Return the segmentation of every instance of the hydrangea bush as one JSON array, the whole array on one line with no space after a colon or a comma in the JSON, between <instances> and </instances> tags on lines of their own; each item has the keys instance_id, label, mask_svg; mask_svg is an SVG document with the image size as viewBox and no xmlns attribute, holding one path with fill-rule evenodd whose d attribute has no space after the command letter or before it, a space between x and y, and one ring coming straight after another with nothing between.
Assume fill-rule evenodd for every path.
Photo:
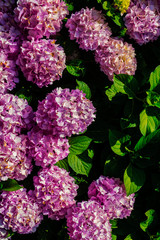
<instances>
[{"instance_id":1,"label":"hydrangea bush","mask_svg":"<svg viewBox=\"0 0 160 240\"><path fill-rule=\"evenodd\" d=\"M159 240L160 236L159 211L160 187L160 163L159 159L160 123L160 0L96 0L92 1L52 0L0 0L0 7L0 162L0 240L26 240L30 238L36 240L80 240L84 239L95 240Z\"/></svg>"}]
</instances>

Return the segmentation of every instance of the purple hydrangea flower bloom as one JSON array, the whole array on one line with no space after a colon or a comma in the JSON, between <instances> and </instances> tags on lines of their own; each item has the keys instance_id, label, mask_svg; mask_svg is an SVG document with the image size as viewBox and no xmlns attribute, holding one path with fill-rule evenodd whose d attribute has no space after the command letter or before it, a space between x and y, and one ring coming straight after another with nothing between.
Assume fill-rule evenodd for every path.
<instances>
[{"instance_id":1,"label":"purple hydrangea flower bloom","mask_svg":"<svg viewBox=\"0 0 160 240\"><path fill-rule=\"evenodd\" d=\"M0 93L6 93L8 89L9 90L11 90L17 85L15 84L19 82L18 75L18 70L16 69L16 65L14 61L8 59L8 56L4 51L0 50Z\"/></svg>"},{"instance_id":2,"label":"purple hydrangea flower bloom","mask_svg":"<svg viewBox=\"0 0 160 240\"><path fill-rule=\"evenodd\" d=\"M0 48L5 51L9 58L10 59L16 60L17 57L20 50L20 47L22 36L16 24L12 15L8 13L9 14L4 13L0 13Z\"/></svg>"},{"instance_id":3,"label":"purple hydrangea flower bloom","mask_svg":"<svg viewBox=\"0 0 160 240\"><path fill-rule=\"evenodd\" d=\"M33 117L34 115L32 109L28 104L27 100L20 99L18 96L15 96L11 94L0 94L0 131L2 131L4 133L11 132L16 133L20 133L21 131L21 129L29 129L32 127L33 123Z\"/></svg>"},{"instance_id":4,"label":"purple hydrangea flower bloom","mask_svg":"<svg viewBox=\"0 0 160 240\"><path fill-rule=\"evenodd\" d=\"M51 134L42 130L37 127L34 127L29 133L28 131L28 135L30 142L30 151L29 149L30 154L33 158L35 160L35 164L38 166L47 167L45 166L52 165L68 156L69 152L69 143L68 139L58 137L54 136Z\"/></svg>"},{"instance_id":5,"label":"purple hydrangea flower bloom","mask_svg":"<svg viewBox=\"0 0 160 240\"><path fill-rule=\"evenodd\" d=\"M117 74L123 74L134 75L137 67L137 62L135 56L135 51L131 44L126 43L128 42L123 42L123 40L111 38L110 39L106 45L102 47L100 46L95 52L95 61L100 64L100 68L108 77L110 81L113 81L113 77L114 73Z\"/></svg>"},{"instance_id":6,"label":"purple hydrangea flower bloom","mask_svg":"<svg viewBox=\"0 0 160 240\"><path fill-rule=\"evenodd\" d=\"M66 214L67 210L75 204L75 202L74 198L76 197L77 193L78 185L75 184L74 178L70 176L68 172L64 169L60 168L57 166L52 165L50 168L43 168L43 169L39 171L38 175L33 178L35 189L35 195L37 199L37 202L41 205L42 209L44 215L48 215L48 217L54 220L58 220L64 218Z\"/></svg>"},{"instance_id":7,"label":"purple hydrangea flower bloom","mask_svg":"<svg viewBox=\"0 0 160 240\"><path fill-rule=\"evenodd\" d=\"M135 2L131 2L130 7L128 8L126 16L124 17L125 27L126 25L128 35L132 38L140 45L145 44L151 41L157 40L160 35L160 14L157 13L158 8L152 6L155 6L152 4L148 5L147 2L149 1L137 1Z\"/></svg>"},{"instance_id":8,"label":"purple hydrangea flower bloom","mask_svg":"<svg viewBox=\"0 0 160 240\"><path fill-rule=\"evenodd\" d=\"M62 25L62 21L66 16L69 13L65 2L60 0L18 0L17 5L17 9L16 7L14 11L15 13L15 20L18 24L20 28L28 30L28 34L29 34L28 38L32 38L32 37L36 39L43 38L41 37L46 36L48 38L52 35L59 31L60 31Z\"/></svg>"},{"instance_id":9,"label":"purple hydrangea flower bloom","mask_svg":"<svg viewBox=\"0 0 160 240\"><path fill-rule=\"evenodd\" d=\"M109 222L109 219L105 211L104 212L104 207L95 201L90 200L88 201L79 202L78 201L77 206L73 206L72 208L67 211L67 223L69 234L71 240L83 240L81 239L88 240L111 240L111 226Z\"/></svg>"},{"instance_id":10,"label":"purple hydrangea flower bloom","mask_svg":"<svg viewBox=\"0 0 160 240\"><path fill-rule=\"evenodd\" d=\"M117 178L110 178L102 176L100 176L98 180L92 182L88 190L88 195L91 200L94 200L98 202L105 207L105 210L110 219L119 218L125 218L129 216L130 216L132 209L133 211L133 206L135 201L134 194L127 196L124 184Z\"/></svg>"},{"instance_id":11,"label":"purple hydrangea flower bloom","mask_svg":"<svg viewBox=\"0 0 160 240\"><path fill-rule=\"evenodd\" d=\"M4 216L0 215L0 239L3 240L7 240L11 239L11 237L7 237L8 235L8 234L7 230L5 230L3 222L3 217Z\"/></svg>"},{"instance_id":12,"label":"purple hydrangea flower bloom","mask_svg":"<svg viewBox=\"0 0 160 240\"><path fill-rule=\"evenodd\" d=\"M69 136L73 134L79 134L79 132L83 132L91 124L95 117L95 109L91 101L86 98L84 93L78 89L69 91L71 90L68 89L57 88L47 95L47 97L41 102L39 102L38 109L35 114L36 115L35 119L37 123L41 129L46 130L52 131L53 135L58 135L62 137Z\"/></svg>"},{"instance_id":13,"label":"purple hydrangea flower bloom","mask_svg":"<svg viewBox=\"0 0 160 240\"><path fill-rule=\"evenodd\" d=\"M72 40L76 39L76 41L80 46L80 48L87 50L95 50L100 45L105 45L112 33L106 22L105 24L105 18L101 12L94 9L94 8L90 9L88 8L84 9L82 8L79 12L75 12L77 13L71 15L70 20L69 18L66 24L66 27L69 28L70 38Z\"/></svg>"},{"instance_id":14,"label":"purple hydrangea flower bloom","mask_svg":"<svg viewBox=\"0 0 160 240\"><path fill-rule=\"evenodd\" d=\"M1 196L0 197L1 201L0 202L0 213L3 218L3 224L6 230L11 230L18 233L22 234L26 234L35 232L37 227L38 227L41 222L43 218L42 214L41 213L41 209L37 203L35 198L31 191L27 193L25 188L18 189L20 190L9 192L2 192Z\"/></svg>"},{"instance_id":15,"label":"purple hydrangea flower bloom","mask_svg":"<svg viewBox=\"0 0 160 240\"><path fill-rule=\"evenodd\" d=\"M55 44L55 40L50 40L43 39L39 40L34 40L30 42L28 41L24 41L21 47L21 52L18 57L17 63L20 67L24 75L28 81L31 81L35 83L40 87L51 85L55 80L59 80L62 75L63 71L66 67L65 63L66 57L63 48L57 44Z\"/></svg>"},{"instance_id":16,"label":"purple hydrangea flower bloom","mask_svg":"<svg viewBox=\"0 0 160 240\"><path fill-rule=\"evenodd\" d=\"M16 0L1 0L0 3L0 12L8 13L6 12L12 12L16 5Z\"/></svg>"},{"instance_id":17,"label":"purple hydrangea flower bloom","mask_svg":"<svg viewBox=\"0 0 160 240\"><path fill-rule=\"evenodd\" d=\"M0 133L0 180L6 181L9 178L19 180L23 180L30 174L32 170L32 166L31 162L32 158L28 156L28 139L26 135L21 135L17 136L16 134L10 133L6 134L2 133Z\"/></svg>"}]
</instances>

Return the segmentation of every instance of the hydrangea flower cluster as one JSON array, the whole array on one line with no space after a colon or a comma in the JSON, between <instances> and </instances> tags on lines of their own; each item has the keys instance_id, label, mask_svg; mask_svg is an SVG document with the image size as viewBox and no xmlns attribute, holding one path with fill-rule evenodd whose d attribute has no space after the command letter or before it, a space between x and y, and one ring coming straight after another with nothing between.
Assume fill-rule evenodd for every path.
<instances>
[{"instance_id":1,"label":"hydrangea flower cluster","mask_svg":"<svg viewBox=\"0 0 160 240\"><path fill-rule=\"evenodd\" d=\"M115 38L111 38L111 32L109 28L107 23L105 23L105 19L103 15L98 11L93 8L91 9L85 8L87 9L81 9L81 11L71 15L71 18L68 20L66 25L69 29L70 37L71 40L76 39L77 43L79 43L81 48L87 50L95 50L95 61L100 64L100 69L108 76L109 80L113 81L113 77L114 73L117 74L123 74L134 75L136 70L137 65L136 61L134 48L129 44ZM128 6L130 3L125 1L125 4L122 3L123 9L124 13L124 7ZM121 3L116 1L117 5Z\"/></svg>"},{"instance_id":2,"label":"hydrangea flower cluster","mask_svg":"<svg viewBox=\"0 0 160 240\"><path fill-rule=\"evenodd\" d=\"M18 136L12 133L5 134L0 132L0 181L5 181L9 178L19 180L23 180L31 173L32 169L31 158L27 156L29 155L27 153L28 147L28 139L26 135L18 135Z\"/></svg>"},{"instance_id":3,"label":"hydrangea flower cluster","mask_svg":"<svg viewBox=\"0 0 160 240\"><path fill-rule=\"evenodd\" d=\"M4 51L0 50L0 93L6 93L8 89L9 90L12 90L15 86L18 81L19 83L18 75L18 71L17 71L15 62L13 60L9 60L8 57L8 56Z\"/></svg>"},{"instance_id":4,"label":"hydrangea flower cluster","mask_svg":"<svg viewBox=\"0 0 160 240\"><path fill-rule=\"evenodd\" d=\"M21 51L18 57L17 63L20 67L24 75L28 81L31 81L35 83L41 88L41 87L51 85L55 80L59 80L62 75L62 73L66 66L65 63L66 58L65 55L63 48L57 44L55 44L55 40L50 40L42 39L40 40L24 41L21 47Z\"/></svg>"},{"instance_id":5,"label":"hydrangea flower cluster","mask_svg":"<svg viewBox=\"0 0 160 240\"><path fill-rule=\"evenodd\" d=\"M4 13L8 12L12 12L15 7L16 3L16 0L1 0L0 3L0 12L4 12Z\"/></svg>"},{"instance_id":6,"label":"hydrangea flower cluster","mask_svg":"<svg viewBox=\"0 0 160 240\"><path fill-rule=\"evenodd\" d=\"M66 27L69 28L70 38L72 40L76 39L76 42L79 44L80 48L87 50L95 50L100 45L105 45L111 35L111 31L106 22L105 24L105 18L100 11L95 10L94 8L90 9L87 8L85 9L82 8L79 12L75 12L77 13L71 15L70 20L69 18L66 24Z\"/></svg>"},{"instance_id":7,"label":"hydrangea flower cluster","mask_svg":"<svg viewBox=\"0 0 160 240\"><path fill-rule=\"evenodd\" d=\"M140 45L145 44L151 41L157 40L157 39L160 35L160 16L157 12L156 14L156 8L155 10L154 5L150 5L150 6L144 1L136 1L132 2L131 3L129 8L128 8L126 16L124 17L125 27L126 25L128 35L132 38Z\"/></svg>"},{"instance_id":8,"label":"hydrangea flower cluster","mask_svg":"<svg viewBox=\"0 0 160 240\"><path fill-rule=\"evenodd\" d=\"M28 30L28 38L32 38L32 37L36 39L43 38L41 37L45 36L49 39L50 35L54 35L56 32L60 31L62 25L62 21L66 16L68 14L68 10L65 2L60 0L36 0L38 1L30 0L18 0L17 5L17 9L16 7L14 11L15 15L15 20L18 24L20 28L24 30Z\"/></svg>"},{"instance_id":9,"label":"hydrangea flower cluster","mask_svg":"<svg viewBox=\"0 0 160 240\"><path fill-rule=\"evenodd\" d=\"M128 43L118 39L111 38L106 46L99 47L95 52L95 61L100 64L100 68L108 77L110 81L113 81L113 77L114 73L117 74L123 74L134 75L137 67L137 62L135 56L135 51L131 44L128 44Z\"/></svg>"},{"instance_id":10,"label":"hydrangea flower cluster","mask_svg":"<svg viewBox=\"0 0 160 240\"><path fill-rule=\"evenodd\" d=\"M1 13L0 14L0 49L2 49L8 55L9 59L16 60L17 57L20 50L20 47L22 36L14 20L14 18L11 14Z\"/></svg>"},{"instance_id":11,"label":"hydrangea flower cluster","mask_svg":"<svg viewBox=\"0 0 160 240\"><path fill-rule=\"evenodd\" d=\"M108 217L111 219L118 218L125 218L129 216L130 216L132 209L133 211L134 200L135 202L134 194L127 196L124 184L117 178L110 178L102 176L100 176L98 180L92 182L88 189L88 197L92 200L99 202L100 205L104 206Z\"/></svg>"},{"instance_id":12,"label":"hydrangea flower cluster","mask_svg":"<svg viewBox=\"0 0 160 240\"><path fill-rule=\"evenodd\" d=\"M49 168L43 168L43 169L39 171L38 176L34 176L33 180L34 182L35 190L34 190L37 201L40 205L41 205L43 214L54 220L58 220L64 218L68 209L72 207L75 203L74 197L75 198L77 194L78 185L75 184L74 180L65 169L60 168L56 166L53 165Z\"/></svg>"},{"instance_id":13,"label":"hydrangea flower cluster","mask_svg":"<svg viewBox=\"0 0 160 240\"><path fill-rule=\"evenodd\" d=\"M99 240L111 240L111 224L110 226L108 215L104 212L104 207L99 204L95 201L89 200L91 201L87 201L79 202L78 201L77 206L73 206L72 208L67 211L67 223L69 234L71 240L83 240L81 239L88 240L92 240L90 239Z\"/></svg>"},{"instance_id":14,"label":"hydrangea flower cluster","mask_svg":"<svg viewBox=\"0 0 160 240\"><path fill-rule=\"evenodd\" d=\"M22 129L29 129L32 127L33 123L33 114L34 116L32 109L28 104L27 100L20 99L18 96L15 96L11 94L0 94L0 131L2 131L4 133L11 132L16 133L20 133Z\"/></svg>"},{"instance_id":15,"label":"hydrangea flower cluster","mask_svg":"<svg viewBox=\"0 0 160 240\"><path fill-rule=\"evenodd\" d=\"M31 144L30 149L29 151L31 156L34 158L35 162L36 165L39 166L45 167L51 165L52 165L68 156L69 152L69 143L68 139L56 137L53 137L51 134L47 133L36 127L35 126L29 133L28 131L28 136Z\"/></svg>"},{"instance_id":16,"label":"hydrangea flower cluster","mask_svg":"<svg viewBox=\"0 0 160 240\"><path fill-rule=\"evenodd\" d=\"M122 16L127 10L130 4L130 0L114 0L114 5L118 8L121 13Z\"/></svg>"},{"instance_id":17,"label":"hydrangea flower cluster","mask_svg":"<svg viewBox=\"0 0 160 240\"><path fill-rule=\"evenodd\" d=\"M0 197L1 198L0 205L0 213L3 220L3 224L5 229L8 230L12 230L13 232L17 232L21 234L26 234L35 232L37 227L38 227L41 222L43 218L42 213L41 215L41 210L35 199L31 191L27 193L25 188L23 188L19 189L19 190L11 192L3 192Z\"/></svg>"},{"instance_id":18,"label":"hydrangea flower cluster","mask_svg":"<svg viewBox=\"0 0 160 240\"><path fill-rule=\"evenodd\" d=\"M91 101L86 98L84 93L78 89L69 91L69 89L55 88L51 93L50 92L42 102L39 102L38 108L35 114L35 119L38 125L41 129L51 131L53 135L57 135L62 137L69 136L73 134L77 134L86 130L87 126L91 124L95 117L95 109Z\"/></svg>"}]
</instances>

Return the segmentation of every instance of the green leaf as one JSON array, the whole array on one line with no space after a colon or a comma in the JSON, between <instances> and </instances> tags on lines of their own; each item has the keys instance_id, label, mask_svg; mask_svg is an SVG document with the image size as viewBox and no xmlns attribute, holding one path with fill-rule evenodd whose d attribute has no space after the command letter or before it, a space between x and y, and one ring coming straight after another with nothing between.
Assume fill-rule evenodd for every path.
<instances>
[{"instance_id":1,"label":"green leaf","mask_svg":"<svg viewBox=\"0 0 160 240\"><path fill-rule=\"evenodd\" d=\"M70 147L69 149L70 153L77 155L78 155L84 152L89 146L92 140L92 139L86 136L76 136L78 137L73 137L69 138L69 143Z\"/></svg>"},{"instance_id":2,"label":"green leaf","mask_svg":"<svg viewBox=\"0 0 160 240\"><path fill-rule=\"evenodd\" d=\"M15 191L20 189L21 188L23 187L21 186L20 186L16 180L12 179L8 179L7 181L3 182L3 186L2 190L5 191Z\"/></svg>"},{"instance_id":3,"label":"green leaf","mask_svg":"<svg viewBox=\"0 0 160 240\"><path fill-rule=\"evenodd\" d=\"M112 240L117 240L117 236L114 234L112 234Z\"/></svg>"},{"instance_id":4,"label":"green leaf","mask_svg":"<svg viewBox=\"0 0 160 240\"><path fill-rule=\"evenodd\" d=\"M144 214L147 216L147 220L144 221L140 223L140 226L143 231L146 232L148 228L152 223L153 225L154 218L156 217L156 213L155 210L151 209L149 210Z\"/></svg>"},{"instance_id":5,"label":"green leaf","mask_svg":"<svg viewBox=\"0 0 160 240\"><path fill-rule=\"evenodd\" d=\"M160 108L160 92L158 91L159 92L151 91L147 91L147 99L146 97L147 103L151 106L155 106L159 108Z\"/></svg>"},{"instance_id":6,"label":"green leaf","mask_svg":"<svg viewBox=\"0 0 160 240\"><path fill-rule=\"evenodd\" d=\"M149 83L150 81L150 90L152 90L156 88L160 83L160 65L158 66L157 66L155 70L150 74Z\"/></svg>"},{"instance_id":7,"label":"green leaf","mask_svg":"<svg viewBox=\"0 0 160 240\"><path fill-rule=\"evenodd\" d=\"M142 134L142 135L146 136L148 134L153 132L159 127L160 123L158 118L159 118L158 114L156 117L155 113L154 108L150 107L148 108L143 110L140 115L140 125L139 127Z\"/></svg>"},{"instance_id":8,"label":"green leaf","mask_svg":"<svg viewBox=\"0 0 160 240\"><path fill-rule=\"evenodd\" d=\"M83 61L81 60L73 60L75 61L70 61L66 66L67 71L72 75L77 77L82 76L84 76L85 72L85 67L83 65Z\"/></svg>"},{"instance_id":9,"label":"green leaf","mask_svg":"<svg viewBox=\"0 0 160 240\"><path fill-rule=\"evenodd\" d=\"M127 167L127 168L124 173L124 182L126 190L127 196L138 191L144 184L145 180L145 175L144 171L135 167L131 164Z\"/></svg>"},{"instance_id":10,"label":"green leaf","mask_svg":"<svg viewBox=\"0 0 160 240\"><path fill-rule=\"evenodd\" d=\"M118 93L119 92L123 94L127 94L129 99L131 99L135 97L135 94L138 90L138 84L136 79L132 76L124 74L120 74L118 75L114 75L114 81L113 79L115 88L116 89Z\"/></svg>"},{"instance_id":11,"label":"green leaf","mask_svg":"<svg viewBox=\"0 0 160 240\"><path fill-rule=\"evenodd\" d=\"M85 82L76 80L76 81L78 85L76 88L77 89L81 90L86 94L86 98L89 99L91 98L91 91L87 84Z\"/></svg>"},{"instance_id":12,"label":"green leaf","mask_svg":"<svg viewBox=\"0 0 160 240\"><path fill-rule=\"evenodd\" d=\"M129 141L131 137L129 135L125 135L120 132L119 132L115 130L109 130L109 140L111 148L113 152L120 156L124 156L126 153L125 146L129 144Z\"/></svg>"},{"instance_id":13,"label":"green leaf","mask_svg":"<svg viewBox=\"0 0 160 240\"><path fill-rule=\"evenodd\" d=\"M80 174L88 176L89 173L92 167L92 161L88 158L87 157L84 159L83 160L81 156L77 156L73 154L70 153L68 156L68 162L70 167L78 174Z\"/></svg>"},{"instance_id":14,"label":"green leaf","mask_svg":"<svg viewBox=\"0 0 160 240\"><path fill-rule=\"evenodd\" d=\"M114 85L113 83L112 85L109 89L109 86L105 92L109 100L112 101L112 98L115 97L116 93L117 95L117 91Z\"/></svg>"},{"instance_id":15,"label":"green leaf","mask_svg":"<svg viewBox=\"0 0 160 240\"><path fill-rule=\"evenodd\" d=\"M133 240L132 236L131 235L130 233L124 240Z\"/></svg>"},{"instance_id":16,"label":"green leaf","mask_svg":"<svg viewBox=\"0 0 160 240\"><path fill-rule=\"evenodd\" d=\"M151 133L147 136L146 137L142 136L139 140L135 146L135 151L139 151L141 150L149 144L157 145L157 146L159 145L160 137L160 129L157 130L152 133Z\"/></svg>"},{"instance_id":17,"label":"green leaf","mask_svg":"<svg viewBox=\"0 0 160 240\"><path fill-rule=\"evenodd\" d=\"M55 164L55 165L61 168L66 169L66 171L70 172L69 171L68 160L67 159L63 159L59 161Z\"/></svg>"}]
</instances>

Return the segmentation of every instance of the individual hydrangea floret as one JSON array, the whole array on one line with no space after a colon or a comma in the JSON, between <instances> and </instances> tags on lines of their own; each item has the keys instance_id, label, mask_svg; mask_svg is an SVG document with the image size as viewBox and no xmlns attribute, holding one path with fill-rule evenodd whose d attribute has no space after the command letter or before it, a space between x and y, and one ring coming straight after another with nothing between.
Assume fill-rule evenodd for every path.
<instances>
[{"instance_id":1,"label":"individual hydrangea floret","mask_svg":"<svg viewBox=\"0 0 160 240\"><path fill-rule=\"evenodd\" d=\"M7 132L20 133L22 129L29 129L32 127L33 123L33 119L34 115L32 109L28 104L27 100L21 99L17 96L15 96L11 94L0 94L0 131L7 133Z\"/></svg>"},{"instance_id":2,"label":"individual hydrangea floret","mask_svg":"<svg viewBox=\"0 0 160 240\"><path fill-rule=\"evenodd\" d=\"M8 89L9 90L11 90L17 85L15 84L19 82L18 75L18 70L17 70L15 62L13 60L9 60L8 57L8 56L5 52L1 50L0 53L0 93L6 93Z\"/></svg>"},{"instance_id":3,"label":"individual hydrangea floret","mask_svg":"<svg viewBox=\"0 0 160 240\"><path fill-rule=\"evenodd\" d=\"M0 13L0 48L8 54L9 59L17 60L16 59L20 50L20 48L22 36L16 24L12 15L8 13L9 14L4 13Z\"/></svg>"},{"instance_id":4,"label":"individual hydrangea floret","mask_svg":"<svg viewBox=\"0 0 160 240\"><path fill-rule=\"evenodd\" d=\"M100 176L96 181L93 181L89 187L88 191L88 195L91 200L94 200L98 202L103 206L105 207L105 210L110 219L119 218L121 219L130 216L131 212L133 209L134 203L135 201L134 194L127 196L124 184L117 178L109 178L104 176Z\"/></svg>"},{"instance_id":5,"label":"individual hydrangea floret","mask_svg":"<svg viewBox=\"0 0 160 240\"><path fill-rule=\"evenodd\" d=\"M38 109L35 114L36 115L35 119L37 123L41 129L46 130L52 131L52 135L58 135L62 137L69 136L73 134L78 134L85 131L90 124L94 121L95 115L95 109L91 101L86 98L84 93L78 89L69 91L69 89L55 88L51 93L50 92L42 102L39 102Z\"/></svg>"},{"instance_id":6,"label":"individual hydrangea floret","mask_svg":"<svg viewBox=\"0 0 160 240\"><path fill-rule=\"evenodd\" d=\"M114 0L114 5L118 8L121 13L122 16L127 10L130 4L130 0Z\"/></svg>"},{"instance_id":7,"label":"individual hydrangea floret","mask_svg":"<svg viewBox=\"0 0 160 240\"><path fill-rule=\"evenodd\" d=\"M0 12L7 13L8 12L12 12L16 5L16 0L1 0L0 3Z\"/></svg>"},{"instance_id":8,"label":"individual hydrangea floret","mask_svg":"<svg viewBox=\"0 0 160 240\"><path fill-rule=\"evenodd\" d=\"M15 13L15 20L18 24L21 29L26 30L27 30L29 35L28 38L32 38L32 37L36 39L43 38L41 37L46 36L48 38L52 35L56 34L56 32L60 31L62 25L62 21L66 16L69 13L65 2L60 0L18 0L17 5L17 9L16 7L14 11Z\"/></svg>"},{"instance_id":9,"label":"individual hydrangea floret","mask_svg":"<svg viewBox=\"0 0 160 240\"><path fill-rule=\"evenodd\" d=\"M31 81L36 84L41 88L41 87L51 85L55 80L59 80L66 66L65 64L66 58L63 48L57 44L55 44L55 40L50 40L42 39L40 40L34 40L30 42L28 41L24 41L21 47L21 51L18 57L17 63L20 67L24 75L28 81Z\"/></svg>"},{"instance_id":10,"label":"individual hydrangea floret","mask_svg":"<svg viewBox=\"0 0 160 240\"><path fill-rule=\"evenodd\" d=\"M109 222L109 219L105 211L103 206L96 202L91 200L87 201L79 202L78 201L77 206L73 206L72 208L67 211L67 223L69 234L71 240L83 240L81 239L88 240L111 240L111 226Z\"/></svg>"},{"instance_id":11,"label":"individual hydrangea floret","mask_svg":"<svg viewBox=\"0 0 160 240\"><path fill-rule=\"evenodd\" d=\"M36 201L35 197L31 191L27 193L25 188L22 188L16 191L6 192L2 192L1 196L0 197L1 201L0 202L0 213L3 219L3 224L5 229L8 230L22 234L26 234L35 232L37 227L38 227L41 222L43 218L42 214L41 213L41 209Z\"/></svg>"},{"instance_id":12,"label":"individual hydrangea floret","mask_svg":"<svg viewBox=\"0 0 160 240\"><path fill-rule=\"evenodd\" d=\"M139 45L142 45L147 43L151 41L157 40L160 35L160 14L156 13L156 9L151 7L144 3L144 1L140 2L140 1L135 2L137 3L131 3L129 8L128 8L126 16L124 18L124 22L127 29L127 32L130 37L131 38L135 40Z\"/></svg>"},{"instance_id":13,"label":"individual hydrangea floret","mask_svg":"<svg viewBox=\"0 0 160 240\"><path fill-rule=\"evenodd\" d=\"M18 135L11 133L5 134L0 132L0 180L6 181L9 178L19 180L23 180L30 174L32 170L32 166L31 162L32 158L28 156L28 139L26 135Z\"/></svg>"},{"instance_id":14,"label":"individual hydrangea floret","mask_svg":"<svg viewBox=\"0 0 160 240\"><path fill-rule=\"evenodd\" d=\"M134 75L137 67L137 62L135 56L135 51L131 44L126 43L128 42L123 42L123 40L118 39L110 38L107 45L102 47L99 47L95 52L95 61L100 64L100 68L108 77L110 81L113 81L113 75L116 74L123 74Z\"/></svg>"},{"instance_id":15,"label":"individual hydrangea floret","mask_svg":"<svg viewBox=\"0 0 160 240\"><path fill-rule=\"evenodd\" d=\"M69 28L70 37L71 41L75 39L78 44L80 45L79 47L86 50L95 50L100 45L105 45L112 33L106 22L105 24L105 18L101 12L94 9L94 8L90 9L88 8L84 9L82 8L79 12L75 12L77 13L71 15L70 20L69 18L66 24L66 27Z\"/></svg>"},{"instance_id":16,"label":"individual hydrangea floret","mask_svg":"<svg viewBox=\"0 0 160 240\"><path fill-rule=\"evenodd\" d=\"M33 158L35 160L35 164L38 166L46 167L47 166L52 165L68 156L69 152L69 143L68 139L53 136L49 133L42 130L37 127L34 127L29 133L28 131L28 135L30 142L30 151L29 149L30 154Z\"/></svg>"},{"instance_id":17,"label":"individual hydrangea floret","mask_svg":"<svg viewBox=\"0 0 160 240\"><path fill-rule=\"evenodd\" d=\"M48 217L54 220L58 220L64 218L66 214L67 210L75 204L75 202L74 198L76 197L77 193L78 185L75 184L75 182L74 178L70 176L68 172L64 169L60 168L57 166L52 165L50 168L44 168L40 171L39 171L38 175L33 178L35 189L35 195L37 199L37 202L41 205L42 209L44 215L48 215Z\"/></svg>"}]
</instances>

